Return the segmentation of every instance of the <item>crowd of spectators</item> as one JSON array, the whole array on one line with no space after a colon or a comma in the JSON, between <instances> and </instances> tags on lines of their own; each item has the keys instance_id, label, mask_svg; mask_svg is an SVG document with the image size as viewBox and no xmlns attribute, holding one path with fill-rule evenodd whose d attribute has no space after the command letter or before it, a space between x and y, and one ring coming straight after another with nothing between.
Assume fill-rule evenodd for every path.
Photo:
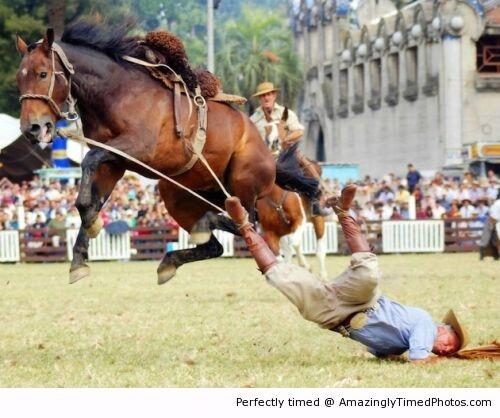
<instances>
[{"instance_id":1,"label":"crowd of spectators","mask_svg":"<svg viewBox=\"0 0 500 418\"><path fill-rule=\"evenodd\" d=\"M378 180L367 175L359 184L353 214L357 219L367 221L411 219L411 199L415 201L415 219L473 219L483 223L487 217L489 207L497 197L500 181L492 170L483 178L474 177L469 171L459 178L445 176L439 172L429 178L423 178L416 168L409 164L407 175L399 177L394 174L389 174ZM14 184L5 179L0 180L0 230L19 229L21 224L18 218L20 205L24 208L24 225L28 228L38 228L47 227L53 229L76 228L80 227L80 216L74 205L79 187L74 182L53 180L45 183L35 177L32 181ZM131 230L136 227L177 226L167 212L155 185L143 185L135 176L127 176L118 183L101 213L105 226L115 221L125 222ZM339 193L342 186L339 182L327 180L325 185L332 193Z\"/></svg>"},{"instance_id":2,"label":"crowd of spectators","mask_svg":"<svg viewBox=\"0 0 500 418\"><path fill-rule=\"evenodd\" d=\"M62 230L68 228L80 228L80 217L75 205L79 185L73 182L54 180L42 182L36 176L32 181L14 184L5 179L0 180L0 230L19 229L22 223L18 219L19 215L24 216L24 227L39 229L45 227L54 230ZM125 222L129 229L140 227L178 226L166 210L155 185L143 185L135 176L127 176L118 183L100 214L105 227L116 221Z\"/></svg>"},{"instance_id":3,"label":"crowd of spectators","mask_svg":"<svg viewBox=\"0 0 500 418\"><path fill-rule=\"evenodd\" d=\"M450 177L438 172L432 177L424 178L413 165L409 163L407 175L399 177L391 173L378 180L367 176L358 183L358 191L356 195L353 216L362 221L399 220L411 219L411 200L414 200L415 213L414 217L419 220L432 219L472 219L482 223L486 220L490 206L497 199L500 181L492 170L488 171L487 176L482 178L476 177L468 171L460 177ZM327 187L334 193L340 193L342 185L335 181L327 181Z\"/></svg>"}]
</instances>

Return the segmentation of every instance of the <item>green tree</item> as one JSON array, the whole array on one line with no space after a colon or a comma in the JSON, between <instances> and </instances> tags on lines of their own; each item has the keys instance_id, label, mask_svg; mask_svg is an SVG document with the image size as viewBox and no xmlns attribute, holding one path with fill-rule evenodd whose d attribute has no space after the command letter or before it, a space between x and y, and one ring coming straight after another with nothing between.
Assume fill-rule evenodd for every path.
<instances>
[{"instance_id":1,"label":"green tree","mask_svg":"<svg viewBox=\"0 0 500 418\"><path fill-rule=\"evenodd\" d=\"M14 2L2 1L0 3L0 112L16 115L19 108L17 87L15 79L15 73L19 63L19 56L16 50L15 43L15 34L19 33L26 39L33 41L39 39L45 27L44 19L45 13L45 5L43 1L31 1L27 0Z\"/></svg>"},{"instance_id":2,"label":"green tree","mask_svg":"<svg viewBox=\"0 0 500 418\"><path fill-rule=\"evenodd\" d=\"M216 54L216 73L220 76L225 90L248 98L255 90L257 85L263 81L271 81L281 88L281 101L289 106L293 106L302 80L299 63L293 48L293 36L288 27L284 14L277 12L271 13L266 9L243 7L241 17L236 20L230 20L222 31L219 48Z\"/></svg>"}]
</instances>

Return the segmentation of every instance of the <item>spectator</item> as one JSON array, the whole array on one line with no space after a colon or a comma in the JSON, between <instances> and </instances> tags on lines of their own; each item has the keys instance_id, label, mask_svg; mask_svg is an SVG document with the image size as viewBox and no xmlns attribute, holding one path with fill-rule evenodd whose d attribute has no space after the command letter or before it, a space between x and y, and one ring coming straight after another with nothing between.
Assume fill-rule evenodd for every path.
<instances>
[{"instance_id":1,"label":"spectator","mask_svg":"<svg viewBox=\"0 0 500 418\"><path fill-rule=\"evenodd\" d=\"M399 212L396 206L395 207L394 205L392 214L390 218L392 220L402 220L403 218Z\"/></svg>"},{"instance_id":2,"label":"spectator","mask_svg":"<svg viewBox=\"0 0 500 418\"><path fill-rule=\"evenodd\" d=\"M464 199L461 203L462 203L462 205L459 212L461 217L462 218L466 219L470 219L474 217L475 214L476 216L476 208L471 204L471 200L469 199Z\"/></svg>"},{"instance_id":3,"label":"spectator","mask_svg":"<svg viewBox=\"0 0 500 418\"><path fill-rule=\"evenodd\" d=\"M446 211L445 207L440 203L438 201L432 209L432 218L438 220L438 219L442 219L445 217Z\"/></svg>"},{"instance_id":4,"label":"spectator","mask_svg":"<svg viewBox=\"0 0 500 418\"><path fill-rule=\"evenodd\" d=\"M460 212L458 206L458 204L456 200L455 200L453 201L452 202L449 210L446 214L445 218L448 219L454 219L459 218L461 217Z\"/></svg>"},{"instance_id":5,"label":"spectator","mask_svg":"<svg viewBox=\"0 0 500 418\"><path fill-rule=\"evenodd\" d=\"M52 245L55 247L59 247L61 238L64 236L66 228L66 218L65 214L61 211L56 211L55 218L50 220L47 226L48 228L48 233L52 240Z\"/></svg>"},{"instance_id":6,"label":"spectator","mask_svg":"<svg viewBox=\"0 0 500 418\"><path fill-rule=\"evenodd\" d=\"M423 220L428 219L427 211L420 205L417 205L416 212L416 219L419 220Z\"/></svg>"},{"instance_id":7,"label":"spectator","mask_svg":"<svg viewBox=\"0 0 500 418\"><path fill-rule=\"evenodd\" d=\"M410 195L409 191L407 190L405 186L401 185L399 185L396 193L395 200L396 204L400 205L407 204L408 204Z\"/></svg>"},{"instance_id":8,"label":"spectator","mask_svg":"<svg viewBox=\"0 0 500 418\"><path fill-rule=\"evenodd\" d=\"M408 169L408 172L406 177L407 179L408 188L411 195L414 192L415 188L419 183L421 179L421 175L411 163L407 165Z\"/></svg>"}]
</instances>

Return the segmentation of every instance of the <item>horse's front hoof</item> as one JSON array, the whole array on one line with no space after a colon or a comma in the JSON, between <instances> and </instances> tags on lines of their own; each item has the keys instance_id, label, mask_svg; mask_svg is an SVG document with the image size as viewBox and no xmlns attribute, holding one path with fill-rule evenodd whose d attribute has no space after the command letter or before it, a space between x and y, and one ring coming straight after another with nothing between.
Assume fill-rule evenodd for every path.
<instances>
[{"instance_id":1,"label":"horse's front hoof","mask_svg":"<svg viewBox=\"0 0 500 418\"><path fill-rule=\"evenodd\" d=\"M86 229L86 233L89 238L96 238L99 234L104 225L103 220L99 217L97 217L90 227Z\"/></svg>"},{"instance_id":2,"label":"horse's front hoof","mask_svg":"<svg viewBox=\"0 0 500 418\"><path fill-rule=\"evenodd\" d=\"M72 284L90 275L90 267L86 265L83 265L71 270L70 269L69 284Z\"/></svg>"},{"instance_id":3,"label":"horse's front hoof","mask_svg":"<svg viewBox=\"0 0 500 418\"><path fill-rule=\"evenodd\" d=\"M166 265L159 267L157 272L158 274L158 285L160 285L164 284L174 277L176 273L177 269L174 265Z\"/></svg>"}]
</instances>

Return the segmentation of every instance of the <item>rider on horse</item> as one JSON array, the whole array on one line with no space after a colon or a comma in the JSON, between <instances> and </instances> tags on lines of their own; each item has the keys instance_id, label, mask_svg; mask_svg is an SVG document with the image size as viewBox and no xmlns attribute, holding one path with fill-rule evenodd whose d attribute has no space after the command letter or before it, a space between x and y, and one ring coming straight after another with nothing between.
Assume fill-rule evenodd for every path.
<instances>
[{"instance_id":1,"label":"rider on horse","mask_svg":"<svg viewBox=\"0 0 500 418\"><path fill-rule=\"evenodd\" d=\"M273 154L276 159L282 148L286 148L301 138L304 132L304 127L299 121L297 115L291 110L275 102L279 89L274 87L273 83L267 82L263 82L257 86L257 92L251 97L258 97L261 104L251 116L250 118L257 128L262 138ZM296 155L299 162L305 175L320 180L320 175L316 170L312 169L310 161L297 149ZM332 211L327 208L323 208L320 204L321 191L319 188L316 195L311 201L311 208L313 216L327 216L332 214Z\"/></svg>"}]
</instances>

